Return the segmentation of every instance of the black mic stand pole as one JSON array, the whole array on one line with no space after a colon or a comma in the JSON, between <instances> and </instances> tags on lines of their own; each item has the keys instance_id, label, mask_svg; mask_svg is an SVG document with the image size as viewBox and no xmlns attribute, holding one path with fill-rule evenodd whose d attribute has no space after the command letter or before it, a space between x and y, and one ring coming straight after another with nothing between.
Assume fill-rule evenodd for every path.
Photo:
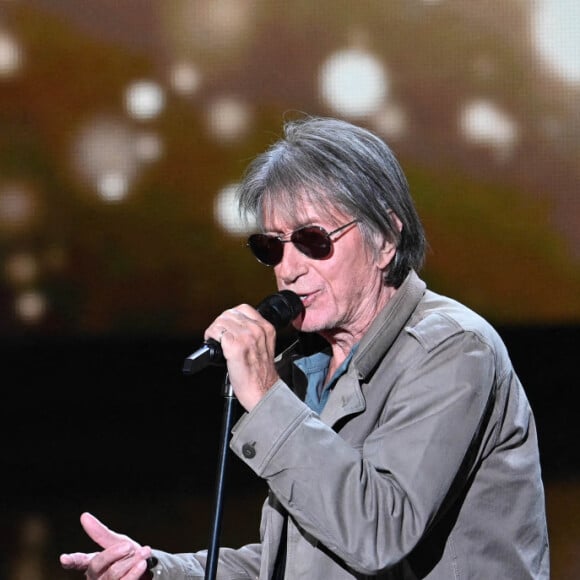
<instances>
[{"instance_id":1,"label":"black mic stand pole","mask_svg":"<svg viewBox=\"0 0 580 580\"><path fill-rule=\"evenodd\" d=\"M224 383L224 404L218 461L214 505L214 513L212 526L208 549L208 554L205 572L204 580L215 580L216 576L219 551L219 541L220 537L223 508L223 502L224 488L227 464L228 446L228 439L233 423L235 396L226 372Z\"/></svg>"}]
</instances>

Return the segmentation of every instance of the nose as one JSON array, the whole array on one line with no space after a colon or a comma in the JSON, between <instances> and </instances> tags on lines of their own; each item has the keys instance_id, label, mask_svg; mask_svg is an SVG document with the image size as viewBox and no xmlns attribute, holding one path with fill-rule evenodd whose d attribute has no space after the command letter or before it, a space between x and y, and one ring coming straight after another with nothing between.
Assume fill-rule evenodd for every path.
<instances>
[{"instance_id":1,"label":"nose","mask_svg":"<svg viewBox=\"0 0 580 580\"><path fill-rule=\"evenodd\" d=\"M274 272L278 282L286 286L294 282L307 272L309 258L301 253L292 243L284 244L284 250L281 262L274 267Z\"/></svg>"}]
</instances>

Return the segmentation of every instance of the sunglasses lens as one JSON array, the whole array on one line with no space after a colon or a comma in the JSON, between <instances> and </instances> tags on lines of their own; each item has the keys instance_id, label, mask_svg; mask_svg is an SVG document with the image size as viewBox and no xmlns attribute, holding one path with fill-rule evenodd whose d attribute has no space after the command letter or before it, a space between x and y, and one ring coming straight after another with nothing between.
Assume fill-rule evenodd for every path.
<instances>
[{"instance_id":1,"label":"sunglasses lens","mask_svg":"<svg viewBox=\"0 0 580 580\"><path fill-rule=\"evenodd\" d=\"M292 233L291 240L298 250L307 256L314 259L323 259L329 256L331 252L331 239L326 231L318 227L305 227Z\"/></svg>"},{"instance_id":2,"label":"sunglasses lens","mask_svg":"<svg viewBox=\"0 0 580 580\"><path fill-rule=\"evenodd\" d=\"M282 260L283 252L283 242L276 237L263 234L254 234L248 237L248 245L256 258L265 265L271 266L275 266Z\"/></svg>"}]
</instances>

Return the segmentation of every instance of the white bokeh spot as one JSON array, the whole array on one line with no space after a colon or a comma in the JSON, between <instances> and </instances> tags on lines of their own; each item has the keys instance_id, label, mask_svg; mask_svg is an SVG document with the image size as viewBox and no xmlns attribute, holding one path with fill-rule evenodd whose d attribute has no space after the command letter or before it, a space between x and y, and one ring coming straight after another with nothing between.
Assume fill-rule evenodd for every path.
<instances>
[{"instance_id":1,"label":"white bokeh spot","mask_svg":"<svg viewBox=\"0 0 580 580\"><path fill-rule=\"evenodd\" d=\"M388 93L388 80L386 72L382 64L372 53L359 49L346 49L335 53L324 63L320 72L320 93L324 102L337 113L352 117L363 117L377 112L384 103Z\"/></svg>"},{"instance_id":2,"label":"white bokeh spot","mask_svg":"<svg viewBox=\"0 0 580 580\"><path fill-rule=\"evenodd\" d=\"M157 83L150 81L140 81L134 83L127 88L125 99L126 107L129 115L136 119L142 120L156 118L164 108L165 104L165 95L163 90Z\"/></svg>"},{"instance_id":3,"label":"white bokeh spot","mask_svg":"<svg viewBox=\"0 0 580 580\"><path fill-rule=\"evenodd\" d=\"M514 119L490 100L481 99L468 102L460 112L460 130L466 140L472 143L491 147L499 158L503 159L511 153L519 138L518 127Z\"/></svg>"},{"instance_id":4,"label":"white bokeh spot","mask_svg":"<svg viewBox=\"0 0 580 580\"><path fill-rule=\"evenodd\" d=\"M580 3L576 0L537 0L534 4L535 9L532 20L532 36L539 54L552 71L566 81L580 84Z\"/></svg>"}]
</instances>

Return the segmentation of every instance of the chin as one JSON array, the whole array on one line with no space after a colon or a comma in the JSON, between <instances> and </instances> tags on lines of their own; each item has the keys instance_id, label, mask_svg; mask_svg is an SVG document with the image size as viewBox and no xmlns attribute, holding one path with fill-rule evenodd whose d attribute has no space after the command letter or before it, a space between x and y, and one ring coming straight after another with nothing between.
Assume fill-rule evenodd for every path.
<instances>
[{"instance_id":1,"label":"chin","mask_svg":"<svg viewBox=\"0 0 580 580\"><path fill-rule=\"evenodd\" d=\"M300 325L298 329L302 332L313 333L318 333L328 329L328 321L321 319L322 318L309 317L307 312Z\"/></svg>"}]
</instances>

